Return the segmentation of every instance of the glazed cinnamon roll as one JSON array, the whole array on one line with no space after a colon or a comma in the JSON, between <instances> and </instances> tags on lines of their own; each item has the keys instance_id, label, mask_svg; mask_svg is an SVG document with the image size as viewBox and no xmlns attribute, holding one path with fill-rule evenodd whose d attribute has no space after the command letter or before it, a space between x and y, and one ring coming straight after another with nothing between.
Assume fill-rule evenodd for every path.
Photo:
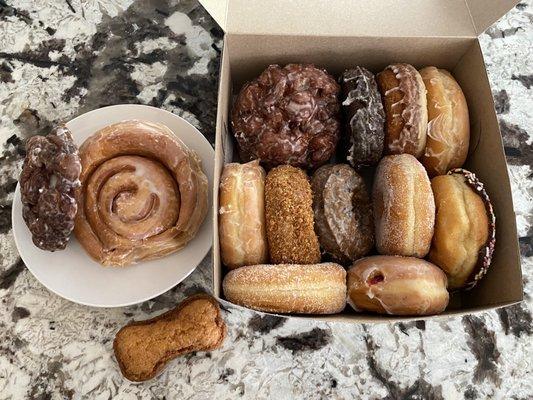
<instances>
[{"instance_id":1,"label":"glazed cinnamon roll","mask_svg":"<svg viewBox=\"0 0 533 400\"><path fill-rule=\"evenodd\" d=\"M79 151L82 168L80 179L82 188L74 231L78 240L91 257L103 265L110 266L124 266L144 260L159 258L183 248L196 234L207 213L207 179L201 168L201 160L164 125L145 121L131 120L111 125L100 130L84 142Z\"/></svg>"}]
</instances>

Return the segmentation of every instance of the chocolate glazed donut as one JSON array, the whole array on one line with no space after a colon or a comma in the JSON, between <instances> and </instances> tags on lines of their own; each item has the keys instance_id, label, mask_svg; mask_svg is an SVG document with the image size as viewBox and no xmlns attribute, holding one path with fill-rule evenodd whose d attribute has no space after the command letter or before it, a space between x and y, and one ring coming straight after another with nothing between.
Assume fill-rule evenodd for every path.
<instances>
[{"instance_id":1,"label":"chocolate glazed donut","mask_svg":"<svg viewBox=\"0 0 533 400\"><path fill-rule=\"evenodd\" d=\"M277 65L270 65L259 77L248 83L242 88L234 104L231 115L232 129L237 142L241 159L245 162L258 158L263 165L269 169L278 165L285 164L303 168L315 168L327 162L333 154L339 139L340 124L339 119L339 102L337 97L340 89L334 78L325 71L311 65L289 64L282 68Z\"/></svg>"},{"instance_id":2,"label":"chocolate glazed donut","mask_svg":"<svg viewBox=\"0 0 533 400\"><path fill-rule=\"evenodd\" d=\"M159 258L176 251L185 246L196 234L207 212L207 179L201 168L201 162L197 155L186 147L166 126L149 122L132 120L115 124L102 129L85 141L80 150L82 191L79 202L79 210L76 217L75 234L86 251L102 265L123 266L143 260Z\"/></svg>"}]
</instances>

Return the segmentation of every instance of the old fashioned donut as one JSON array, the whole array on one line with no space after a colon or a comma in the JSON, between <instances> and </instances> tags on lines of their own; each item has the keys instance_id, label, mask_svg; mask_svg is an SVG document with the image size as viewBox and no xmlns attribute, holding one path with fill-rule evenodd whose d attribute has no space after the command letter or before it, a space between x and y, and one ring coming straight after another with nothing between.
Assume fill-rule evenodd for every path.
<instances>
[{"instance_id":1,"label":"old fashioned donut","mask_svg":"<svg viewBox=\"0 0 533 400\"><path fill-rule=\"evenodd\" d=\"M327 162L334 153L339 137L339 104L338 99L339 87L334 78L324 70L305 64L289 64L284 67L272 64L258 77L245 85L241 90L236 100L231 113L231 126L238 145L240 157L244 162L259 159L268 169L284 163L303 168L314 168Z\"/></svg>"},{"instance_id":2,"label":"old fashioned donut","mask_svg":"<svg viewBox=\"0 0 533 400\"><path fill-rule=\"evenodd\" d=\"M246 266L230 271L225 277L223 283L223 291L227 300L246 307L261 311L280 313L322 314L330 314L342 311L346 303L346 272L342 266L332 263L303 265L295 264L260 265Z\"/></svg>"},{"instance_id":3,"label":"old fashioned donut","mask_svg":"<svg viewBox=\"0 0 533 400\"><path fill-rule=\"evenodd\" d=\"M49 251L63 250L66 246L70 235L74 228L74 219L78 209L77 201L80 182L81 165L78 150L73 141L71 133L65 126L59 126L46 136L35 136L29 139L26 145L26 154L20 179L20 187L23 206L23 218L32 234L33 243L41 249Z\"/></svg>"},{"instance_id":4,"label":"old fashioned donut","mask_svg":"<svg viewBox=\"0 0 533 400\"><path fill-rule=\"evenodd\" d=\"M388 256L371 256L356 261L348 271L347 278L348 303L357 311L368 311L382 314L399 315L425 315L438 314L446 309L449 299L449 295L446 289L447 280L445 274L436 266L424 260L412 257Z\"/></svg>"},{"instance_id":5,"label":"old fashioned donut","mask_svg":"<svg viewBox=\"0 0 533 400\"><path fill-rule=\"evenodd\" d=\"M362 178L348 164L339 164L335 165L327 164L316 170L311 179L311 186L313 193L313 208L315 219L315 228L321 247L336 260L342 263L353 261L367 254L372 248L374 244L372 206L366 186Z\"/></svg>"}]
</instances>

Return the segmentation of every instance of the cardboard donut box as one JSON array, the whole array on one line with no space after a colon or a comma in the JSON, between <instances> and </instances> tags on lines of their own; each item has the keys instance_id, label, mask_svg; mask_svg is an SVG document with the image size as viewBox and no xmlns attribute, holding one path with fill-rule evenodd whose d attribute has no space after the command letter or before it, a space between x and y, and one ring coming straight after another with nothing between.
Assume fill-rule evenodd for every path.
<instances>
[{"instance_id":1,"label":"cardboard donut box","mask_svg":"<svg viewBox=\"0 0 533 400\"><path fill-rule=\"evenodd\" d=\"M460 84L468 102L471 127L471 140L468 158L464 168L473 171L485 185L493 204L496 215L496 245L492 264L487 274L473 290L452 294L447 310L441 316L466 314L505 306L522 301L523 297L519 247L509 179L503 145L478 35L514 6L517 0L412 0L408 2L399 0L200 0L226 33L221 62L216 129L215 164L213 195L213 274L214 295L223 299L221 283L226 271L221 263L218 232L218 204L219 180L224 164L239 161L230 127L229 115L233 99L244 83L259 75L270 64L311 63L324 68L337 78L344 69L360 65L376 73L393 62L409 62L418 69L428 65L448 69ZM329 321L362 322L382 322L397 320L422 319L356 313L348 306L343 313L329 316L313 315L298 317Z\"/></svg>"}]
</instances>

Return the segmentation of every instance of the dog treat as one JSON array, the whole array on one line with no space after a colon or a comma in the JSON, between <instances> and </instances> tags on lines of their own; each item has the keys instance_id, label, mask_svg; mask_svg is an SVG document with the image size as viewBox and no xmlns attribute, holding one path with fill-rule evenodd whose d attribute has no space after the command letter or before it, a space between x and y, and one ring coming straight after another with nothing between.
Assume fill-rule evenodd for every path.
<instances>
[{"instance_id":1,"label":"dog treat","mask_svg":"<svg viewBox=\"0 0 533 400\"><path fill-rule=\"evenodd\" d=\"M402 63L390 65L377 75L377 81L384 103L386 118L385 150L386 154L400 154L407 153L419 158L424 153L428 118L426 91L422 78L417 70L409 64Z\"/></svg>"},{"instance_id":2,"label":"dog treat","mask_svg":"<svg viewBox=\"0 0 533 400\"><path fill-rule=\"evenodd\" d=\"M29 139L26 145L26 154L20 179L20 187L23 206L23 217L32 235L33 243L42 250L53 251L64 249L74 228L74 220L78 207L77 201L80 182L81 165L77 147L73 141L71 133L65 126L59 126L46 136L35 136Z\"/></svg>"},{"instance_id":3,"label":"dog treat","mask_svg":"<svg viewBox=\"0 0 533 400\"><path fill-rule=\"evenodd\" d=\"M348 303L357 311L368 311L382 314L399 315L428 315L441 313L448 305L449 295L446 289L447 280L445 274L436 266L424 260L412 257L388 256L372 256L356 261L348 271L347 278Z\"/></svg>"},{"instance_id":4,"label":"dog treat","mask_svg":"<svg viewBox=\"0 0 533 400\"><path fill-rule=\"evenodd\" d=\"M178 356L192 352L213 350L221 347L226 331L225 323L222 318L218 302L209 295L204 294L192 296L186 299L173 309L149 320L133 322L120 329L114 338L113 349L121 371L126 379L138 382L147 380L156 376L170 361Z\"/></svg>"},{"instance_id":5,"label":"dog treat","mask_svg":"<svg viewBox=\"0 0 533 400\"><path fill-rule=\"evenodd\" d=\"M374 75L364 67L357 67L344 71L340 79L343 100L342 105L346 123L347 138L345 140L347 147L347 160L354 167L369 166L377 164L382 155L383 151L385 132L385 115L381 98Z\"/></svg>"},{"instance_id":6,"label":"dog treat","mask_svg":"<svg viewBox=\"0 0 533 400\"><path fill-rule=\"evenodd\" d=\"M75 228L76 237L90 256L103 265L114 266L124 266L144 260L159 258L183 248L197 233L207 213L207 179L201 167L201 161L196 153L187 148L165 125L145 121L131 120L111 125L100 130L84 142L79 151L83 169L80 177L82 188Z\"/></svg>"},{"instance_id":7,"label":"dog treat","mask_svg":"<svg viewBox=\"0 0 533 400\"><path fill-rule=\"evenodd\" d=\"M305 172L298 168L286 165L273 168L266 177L265 190L265 209L267 236L271 263L311 264L320 262L320 252L319 243L314 230L313 222L312 194L308 178Z\"/></svg>"},{"instance_id":8,"label":"dog treat","mask_svg":"<svg viewBox=\"0 0 533 400\"><path fill-rule=\"evenodd\" d=\"M233 163L225 165L221 178L219 188L219 232L222 263L231 269L246 265L261 264L268 261L268 253L264 209L264 190L265 172L257 160L244 164Z\"/></svg>"},{"instance_id":9,"label":"dog treat","mask_svg":"<svg viewBox=\"0 0 533 400\"><path fill-rule=\"evenodd\" d=\"M379 254L425 257L429 250L434 229L435 211L435 204L429 178L422 164L414 157L408 154L385 156L379 164L376 170L372 197L374 210L374 220L377 250Z\"/></svg>"},{"instance_id":10,"label":"dog treat","mask_svg":"<svg viewBox=\"0 0 533 400\"><path fill-rule=\"evenodd\" d=\"M268 169L284 163L303 168L314 168L327 162L333 154L339 138L340 125L339 120L339 103L337 98L340 89L334 78L325 71L312 65L296 64L289 64L282 68L277 65L270 65L259 77L248 83L242 88L232 109L231 118L232 129L236 139L241 159L246 162L258 158Z\"/></svg>"},{"instance_id":11,"label":"dog treat","mask_svg":"<svg viewBox=\"0 0 533 400\"><path fill-rule=\"evenodd\" d=\"M315 228L320 244L324 251L340 262L345 263L358 259L368 253L374 244L372 208L366 186L362 178L349 166L345 164L333 165L329 164L321 167L312 175L311 184L313 195L313 207L315 219Z\"/></svg>"},{"instance_id":12,"label":"dog treat","mask_svg":"<svg viewBox=\"0 0 533 400\"><path fill-rule=\"evenodd\" d=\"M427 141L425 151L421 161L428 171L429 176L444 175L448 170L463 166L466 159L469 147L470 129L468 107L465 97L459 85L448 71L431 67L426 67L420 71L423 80L427 91L428 118Z\"/></svg>"},{"instance_id":13,"label":"dog treat","mask_svg":"<svg viewBox=\"0 0 533 400\"><path fill-rule=\"evenodd\" d=\"M490 265L495 245L495 214L489 198L482 184L473 173L462 169L453 169L446 175L434 177L431 182L435 198L436 208L436 214L435 231L429 256L430 261L442 268L448 274L449 289L471 289L485 275Z\"/></svg>"},{"instance_id":14,"label":"dog treat","mask_svg":"<svg viewBox=\"0 0 533 400\"><path fill-rule=\"evenodd\" d=\"M223 289L226 299L236 304L261 311L280 313L322 314L330 314L342 311L346 303L346 272L342 266L332 263L303 265L295 264L260 265L246 266L230 271L223 280Z\"/></svg>"}]
</instances>

